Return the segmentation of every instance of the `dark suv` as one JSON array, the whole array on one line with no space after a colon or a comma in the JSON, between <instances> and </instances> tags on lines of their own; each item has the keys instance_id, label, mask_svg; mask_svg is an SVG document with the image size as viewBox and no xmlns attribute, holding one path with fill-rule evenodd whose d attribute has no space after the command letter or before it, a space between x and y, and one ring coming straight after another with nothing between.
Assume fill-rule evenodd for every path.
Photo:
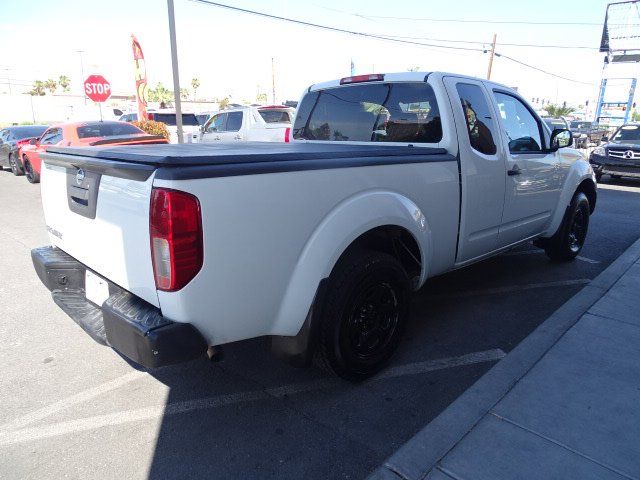
<instances>
[{"instance_id":1,"label":"dark suv","mask_svg":"<svg viewBox=\"0 0 640 480\"><path fill-rule=\"evenodd\" d=\"M629 177L640 178L640 123L629 123L618 128L612 136L609 142L594 149L591 154L589 160L596 174L598 180L605 174L609 174L612 178Z\"/></svg>"}]
</instances>

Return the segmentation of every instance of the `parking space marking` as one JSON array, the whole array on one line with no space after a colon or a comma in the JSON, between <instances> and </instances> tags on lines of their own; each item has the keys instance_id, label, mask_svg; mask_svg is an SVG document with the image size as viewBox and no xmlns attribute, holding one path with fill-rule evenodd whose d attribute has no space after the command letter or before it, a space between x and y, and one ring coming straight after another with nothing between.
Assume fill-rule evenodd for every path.
<instances>
[{"instance_id":1,"label":"parking space marking","mask_svg":"<svg viewBox=\"0 0 640 480\"><path fill-rule=\"evenodd\" d=\"M147 375L144 371L134 371L117 378L60 400L52 404L15 419L10 422L0 426L0 431L18 429L35 422L43 419L72 406L89 400L120 387Z\"/></svg>"},{"instance_id":2,"label":"parking space marking","mask_svg":"<svg viewBox=\"0 0 640 480\"><path fill-rule=\"evenodd\" d=\"M532 250L512 251L502 254L502 256L515 256L519 255L538 254L543 254L545 250L535 249L530 249ZM578 260L593 264L597 264L601 263L600 261L591 259L580 255L575 258Z\"/></svg>"},{"instance_id":3,"label":"parking space marking","mask_svg":"<svg viewBox=\"0 0 640 480\"><path fill-rule=\"evenodd\" d=\"M306 392L316 391L346 384L343 380L332 378L312 382L293 384L261 390L222 395L129 410L100 415L41 426L10 430L0 429L0 445L7 446L80 432L139 421L156 419L172 415L262 400L271 400ZM369 380L364 385L387 379L419 374L445 369L497 361L504 357L505 353L499 348L460 356L408 364L390 368ZM37 413L43 419L43 409L30 415L34 417ZM57 402L52 407L62 402Z\"/></svg>"},{"instance_id":4,"label":"parking space marking","mask_svg":"<svg viewBox=\"0 0 640 480\"><path fill-rule=\"evenodd\" d=\"M429 298L444 299L463 298L475 296L490 295L496 294L509 293L541 288L549 288L566 286L583 285L590 283L592 279L588 279L578 279L559 281L536 283L520 285L516 285L484 289L470 290L445 294L434 294Z\"/></svg>"},{"instance_id":5,"label":"parking space marking","mask_svg":"<svg viewBox=\"0 0 640 480\"><path fill-rule=\"evenodd\" d=\"M637 193L640 189L640 183L637 184L637 186L625 185L605 184L599 183L597 188L600 189L610 190L623 191Z\"/></svg>"}]
</instances>

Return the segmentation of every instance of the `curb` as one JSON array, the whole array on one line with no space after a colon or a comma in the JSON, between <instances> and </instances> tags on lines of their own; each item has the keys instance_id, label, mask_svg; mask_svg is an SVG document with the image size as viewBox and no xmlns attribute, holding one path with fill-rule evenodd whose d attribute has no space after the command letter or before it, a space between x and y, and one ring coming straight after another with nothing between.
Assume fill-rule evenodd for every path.
<instances>
[{"instance_id":1,"label":"curb","mask_svg":"<svg viewBox=\"0 0 640 480\"><path fill-rule=\"evenodd\" d=\"M368 480L422 480L436 465L509 391L545 354L618 280L640 257L640 239L638 239L611 264L586 286L558 309L490 370L412 438L401 447L368 477Z\"/></svg>"}]
</instances>

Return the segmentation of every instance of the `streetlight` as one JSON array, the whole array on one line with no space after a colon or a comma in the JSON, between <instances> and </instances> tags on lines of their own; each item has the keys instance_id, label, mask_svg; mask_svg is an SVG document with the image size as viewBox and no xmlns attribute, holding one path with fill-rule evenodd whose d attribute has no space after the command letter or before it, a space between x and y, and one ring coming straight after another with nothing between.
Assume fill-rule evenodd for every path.
<instances>
[{"instance_id":1,"label":"streetlight","mask_svg":"<svg viewBox=\"0 0 640 480\"><path fill-rule=\"evenodd\" d=\"M76 50L76 53L80 54L81 72L81 76L80 83L83 93L84 102L85 106L87 104L87 100L86 93L84 90L84 79L85 81L84 73L83 58L83 54L86 53L82 50Z\"/></svg>"}]
</instances>

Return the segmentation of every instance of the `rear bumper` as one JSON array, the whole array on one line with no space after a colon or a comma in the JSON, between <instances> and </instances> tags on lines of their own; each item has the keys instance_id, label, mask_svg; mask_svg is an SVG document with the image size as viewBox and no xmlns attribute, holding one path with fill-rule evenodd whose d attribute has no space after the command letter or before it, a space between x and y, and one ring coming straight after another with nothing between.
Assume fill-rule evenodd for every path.
<instances>
[{"instance_id":1,"label":"rear bumper","mask_svg":"<svg viewBox=\"0 0 640 480\"><path fill-rule=\"evenodd\" d=\"M186 323L173 322L163 317L159 309L109 281L109 298L99 307L85 298L85 274L87 267L56 247L48 246L31 250L32 258L35 269L41 281L49 289L56 304L87 332L93 339L102 344L110 346L133 361L147 368L155 368L194 359L205 353L207 345L203 337L193 325Z\"/></svg>"}]
</instances>

